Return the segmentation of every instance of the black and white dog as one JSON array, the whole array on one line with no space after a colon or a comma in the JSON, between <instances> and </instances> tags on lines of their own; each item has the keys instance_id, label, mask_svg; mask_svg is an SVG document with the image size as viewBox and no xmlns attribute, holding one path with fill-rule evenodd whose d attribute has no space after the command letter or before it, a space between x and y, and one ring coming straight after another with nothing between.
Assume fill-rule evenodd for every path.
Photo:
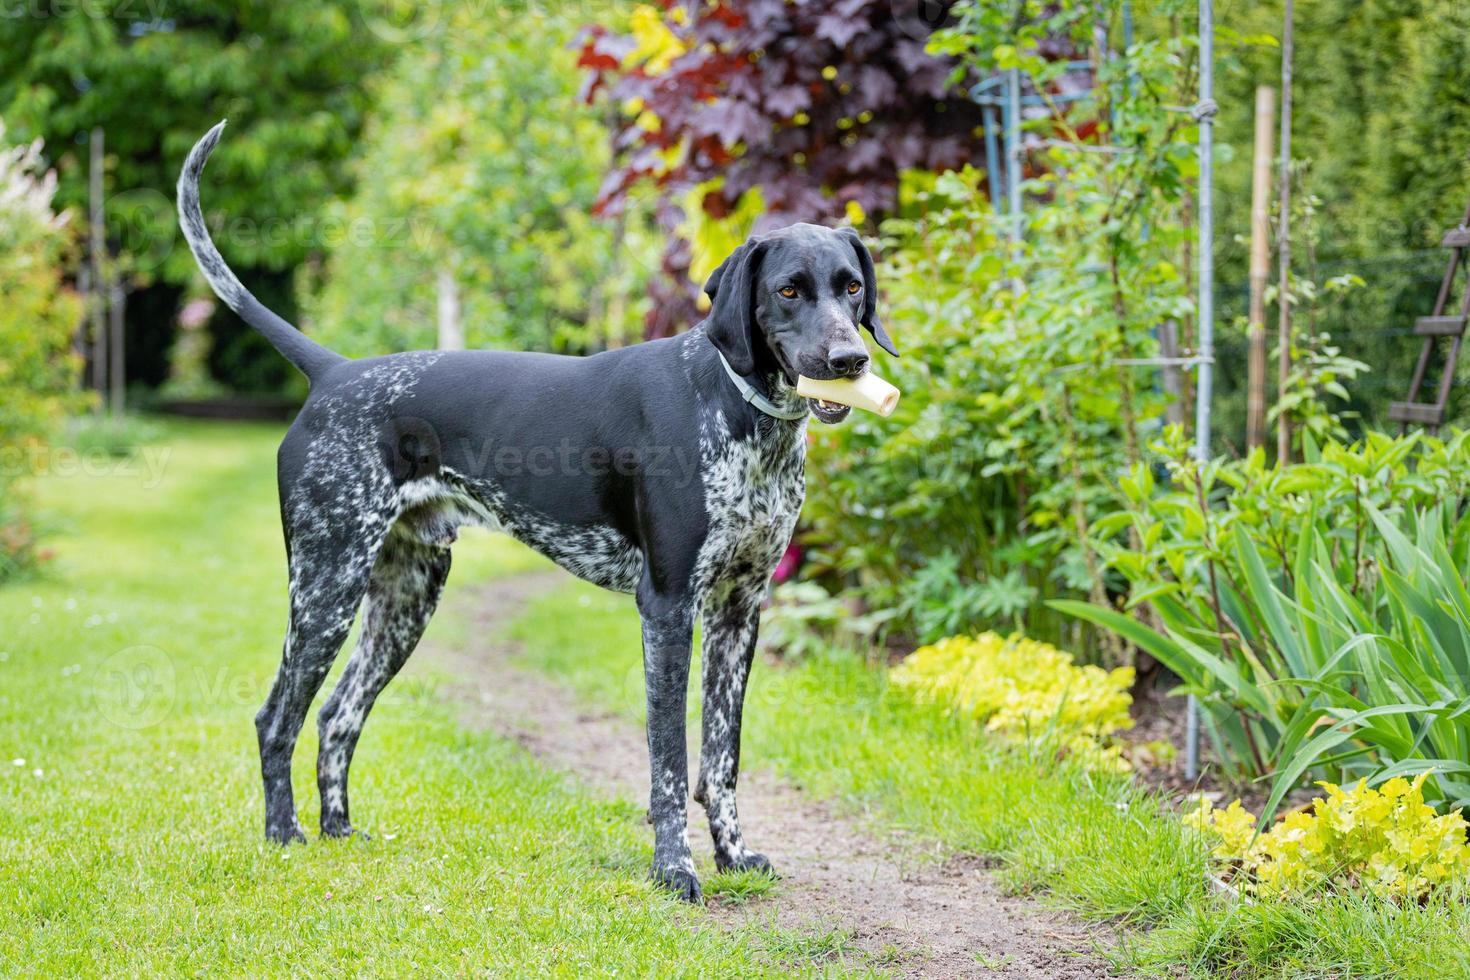
<instances>
[{"instance_id":1,"label":"black and white dog","mask_svg":"<svg viewBox=\"0 0 1470 980\"><path fill-rule=\"evenodd\" d=\"M279 449L278 484L289 565L289 622L279 671L257 719L268 837L282 843L305 839L294 810L290 765L302 722L361 606L361 639L319 717L318 781L323 835L350 835L346 778L356 744L373 702L412 653L440 597L458 525L477 524L505 531L587 581L635 595L642 622L651 777L650 819L655 829L654 878L688 901L701 899L687 836L686 694L695 616L703 623L703 736L695 798L707 808L718 868L770 868L742 839L735 800L742 707L763 598L774 567L791 537L804 496L805 419L840 422L848 408L801 399L793 388L798 373L819 379L861 375L870 362L857 325L895 353L876 315L873 261L855 232L800 224L741 245L708 280L709 318L684 335L584 357L496 351L413 352L352 361L325 349L262 306L227 267L208 234L199 203L199 176L224 127L222 122L194 145L178 182L178 206L185 237L214 291L310 379L310 395Z\"/></svg>"}]
</instances>

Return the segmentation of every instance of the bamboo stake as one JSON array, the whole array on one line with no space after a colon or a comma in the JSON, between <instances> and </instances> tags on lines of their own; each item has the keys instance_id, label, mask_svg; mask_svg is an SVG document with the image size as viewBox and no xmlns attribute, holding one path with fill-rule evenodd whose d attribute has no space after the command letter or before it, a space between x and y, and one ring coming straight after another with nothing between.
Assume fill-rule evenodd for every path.
<instances>
[{"instance_id":1,"label":"bamboo stake","mask_svg":"<svg viewBox=\"0 0 1470 980\"><path fill-rule=\"evenodd\" d=\"M1292 78L1294 1L1285 0L1284 23L1282 43L1282 71L1281 148L1279 185L1278 246L1279 267L1278 290L1278 405L1288 386L1291 367L1291 306L1289 300L1291 257L1290 232ZM1288 463L1291 457L1290 422L1285 412L1279 412L1277 423L1277 465Z\"/></svg>"},{"instance_id":2,"label":"bamboo stake","mask_svg":"<svg viewBox=\"0 0 1470 980\"><path fill-rule=\"evenodd\" d=\"M1275 92L1270 86L1259 86L1256 91L1255 132L1251 225L1249 329L1247 449L1251 450L1264 445L1266 430L1266 388L1267 356L1265 330L1265 294L1269 270L1270 236L1269 221Z\"/></svg>"}]
</instances>

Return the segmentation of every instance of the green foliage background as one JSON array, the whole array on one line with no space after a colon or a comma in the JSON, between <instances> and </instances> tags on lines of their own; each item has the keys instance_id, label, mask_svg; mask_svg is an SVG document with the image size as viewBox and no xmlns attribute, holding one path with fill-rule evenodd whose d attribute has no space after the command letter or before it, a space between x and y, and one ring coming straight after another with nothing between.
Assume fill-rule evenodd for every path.
<instances>
[{"instance_id":1,"label":"green foliage background","mask_svg":"<svg viewBox=\"0 0 1470 980\"><path fill-rule=\"evenodd\" d=\"M135 247L173 239L172 191L183 156L205 130L228 116L231 132L211 165L210 209L251 225L226 228L216 239L227 259L246 269L289 270L312 254L320 243L298 224L349 183L343 168L372 100L362 82L394 52L372 28L373 5L355 0L327 0L314 4L172 0L156 8L133 0L99 0L82 5L70 16L0 18L0 48L7 53L0 74L0 111L15 140L43 137L60 178L57 205L85 210L87 190L85 134L95 125L106 128L110 229L130 227L134 234L133 264L139 275L154 274L179 284L192 281L196 269L186 248L173 248L163 258ZM165 210L128 210L142 191L161 196Z\"/></svg>"},{"instance_id":2,"label":"green foliage background","mask_svg":"<svg viewBox=\"0 0 1470 980\"><path fill-rule=\"evenodd\" d=\"M1435 247L1444 231L1458 223L1470 201L1470 6L1455 0L1314 0L1296 3L1293 159L1308 162L1297 193L1310 192L1322 199L1316 273L1319 279L1354 271L1367 285L1322 319L1346 353L1373 366L1373 372L1352 385L1353 406L1364 414L1364 425L1385 424L1388 402L1404 399L1420 342L1411 334L1414 318L1429 314L1449 254ZM1235 237L1248 232L1254 88L1261 83L1280 89L1279 47L1273 42L1229 46L1218 75L1218 135L1232 150L1219 167L1216 200L1220 233L1217 243L1221 314L1225 318L1245 313L1248 251ZM1221 331L1218 416L1225 445L1242 447L1244 428L1245 349L1244 335ZM1226 38L1282 35L1282 1L1220 3L1220 23ZM1470 422L1470 404L1461 391L1452 402L1452 419ZM1309 257L1297 248L1297 274L1311 274ZM1462 277L1456 297L1464 297Z\"/></svg>"},{"instance_id":3,"label":"green foliage background","mask_svg":"<svg viewBox=\"0 0 1470 980\"><path fill-rule=\"evenodd\" d=\"M1166 107L1186 99L1193 75L1191 37L1174 33L1139 42L1128 61L1104 65L1097 88L1065 116L1037 120L1032 128L1050 142L1034 156L1024 242L1012 245L1006 218L993 213L979 172L909 177L905 216L883 223L885 313L906 357L879 365L907 392L895 418L880 423L863 418L816 436L823 454L806 509L820 561L853 579L867 602L901 611L894 625L924 641L985 626L1025 628L1031 636L1074 645L1084 640L1037 600L1062 594L1106 599L1108 582L1088 536L1091 523L1117 506L1116 475L1140 460L1165 411L1162 394L1132 361L1158 356L1158 324L1189 315L1189 291L1180 256L1188 235L1182 215L1195 168L1193 123ZM1008 44L1015 31L969 5L953 30L936 35L935 45L967 62L980 76L1015 64L1039 79L1055 78L1062 67ZM1094 14L1091 4L1035 5L1033 30L1091 35ZM1129 148L1125 153L1098 153L1077 130L1095 125L1104 141ZM883 521L889 534L871 535L868 520Z\"/></svg>"},{"instance_id":4,"label":"green foliage background","mask_svg":"<svg viewBox=\"0 0 1470 980\"><path fill-rule=\"evenodd\" d=\"M95 126L106 131L106 227L135 291L130 329L134 378L140 375L143 353L157 360L170 341L169 320L198 272L176 229L172 192L180 164L193 142L217 120L230 118L229 135L211 164L205 204L215 226L219 249L261 299L290 319L295 314L290 271L321 249L318 209L350 185L345 167L372 100L364 82L394 54L378 5L362 0L326 0L312 4L197 0L90 0L85 4L21 5L0 21L0 114L16 140L43 137L60 180L56 202L85 216L87 196L87 133ZM291 377L290 368L226 310L215 317L213 369L228 384L249 389L277 388Z\"/></svg>"},{"instance_id":5,"label":"green foliage background","mask_svg":"<svg viewBox=\"0 0 1470 980\"><path fill-rule=\"evenodd\" d=\"M460 287L467 346L579 351L636 336L645 278L639 252L647 236L636 214L615 225L592 217L592 205L612 152L597 109L577 97L581 78L568 45L579 26L578 18L532 4L487 7L451 6L373 87L376 108L353 162L357 193L330 208L327 219L336 239L320 277L304 276L305 306L322 340L350 356L435 346L436 274L448 267Z\"/></svg>"}]
</instances>

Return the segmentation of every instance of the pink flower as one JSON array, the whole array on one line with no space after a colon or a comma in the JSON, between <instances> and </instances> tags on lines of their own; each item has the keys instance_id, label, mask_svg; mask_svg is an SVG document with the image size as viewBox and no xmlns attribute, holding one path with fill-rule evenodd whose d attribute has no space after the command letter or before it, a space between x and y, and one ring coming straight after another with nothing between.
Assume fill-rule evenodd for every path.
<instances>
[{"instance_id":1,"label":"pink flower","mask_svg":"<svg viewBox=\"0 0 1470 980\"><path fill-rule=\"evenodd\" d=\"M772 581L778 585L794 578L804 555L804 549L793 541L788 546L773 572Z\"/></svg>"}]
</instances>

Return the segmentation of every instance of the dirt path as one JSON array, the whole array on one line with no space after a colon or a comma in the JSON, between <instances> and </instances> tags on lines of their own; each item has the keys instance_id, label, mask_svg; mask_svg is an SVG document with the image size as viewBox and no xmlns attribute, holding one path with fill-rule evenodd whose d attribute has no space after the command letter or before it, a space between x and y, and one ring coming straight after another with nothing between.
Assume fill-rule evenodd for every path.
<instances>
[{"instance_id":1,"label":"dirt path","mask_svg":"<svg viewBox=\"0 0 1470 980\"><path fill-rule=\"evenodd\" d=\"M710 906L714 916L794 928L840 929L851 933L851 942L884 966L915 976L955 977L968 976L1067 980L1109 976L1083 925L1001 893L979 859L957 855L944 860L898 832L868 827L799 792L767 772L742 772L739 803L746 837L767 853L783 878L773 897L731 907ZM430 642L419 655L459 679L454 694L466 703L466 721L515 739L550 766L568 771L595 787L623 799L644 800L648 791L648 765L643 731L622 717L588 707L554 680L511 664L515 646L505 638L506 628L528 601L566 581L562 572L548 572L508 579L448 596L447 608L474 623L475 646L457 651ZM698 853L709 845L701 808L691 802L690 838Z\"/></svg>"}]
</instances>

